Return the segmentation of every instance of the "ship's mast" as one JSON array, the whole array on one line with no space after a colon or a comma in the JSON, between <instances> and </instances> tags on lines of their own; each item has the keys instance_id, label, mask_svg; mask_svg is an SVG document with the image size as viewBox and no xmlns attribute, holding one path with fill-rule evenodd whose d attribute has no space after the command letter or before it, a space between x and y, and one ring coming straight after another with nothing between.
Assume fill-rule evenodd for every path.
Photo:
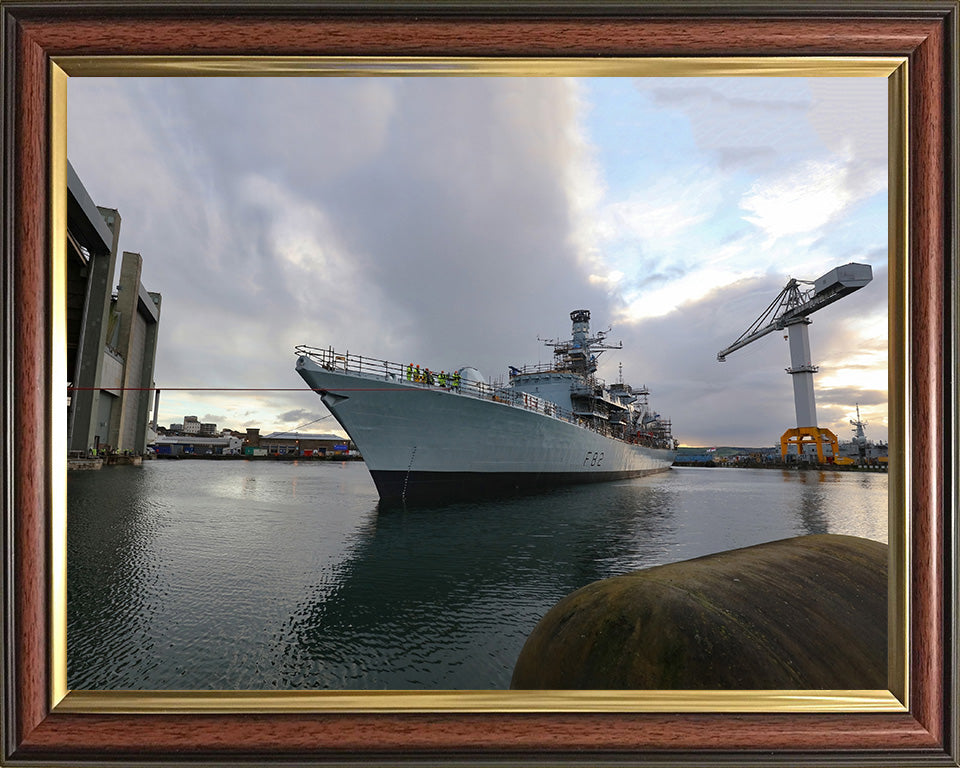
<instances>
[{"instance_id":1,"label":"ship's mast","mask_svg":"<svg viewBox=\"0 0 960 768\"><path fill-rule=\"evenodd\" d=\"M866 458L867 441L864 428L868 424L861 419L859 411L859 404L856 404L856 412L857 416L855 420L850 420L850 424L854 427L854 436L853 443L857 448L859 456L861 460Z\"/></svg>"},{"instance_id":2,"label":"ship's mast","mask_svg":"<svg viewBox=\"0 0 960 768\"><path fill-rule=\"evenodd\" d=\"M609 330L597 332L595 336L590 337L590 310L580 309L570 313L572 324L572 339L564 341L545 340L545 345L553 348L554 352L556 370L578 374L585 377L592 375L597 369L597 359L603 351L613 349L622 349L622 342L613 345L606 342L605 338Z\"/></svg>"},{"instance_id":3,"label":"ship's mast","mask_svg":"<svg viewBox=\"0 0 960 768\"><path fill-rule=\"evenodd\" d=\"M867 422L861 420L859 409L859 404L856 404L856 414L857 416L855 420L850 420L850 424L856 429L853 430L855 434L854 442L859 445L864 445L866 442L864 427L867 426Z\"/></svg>"}]
</instances>

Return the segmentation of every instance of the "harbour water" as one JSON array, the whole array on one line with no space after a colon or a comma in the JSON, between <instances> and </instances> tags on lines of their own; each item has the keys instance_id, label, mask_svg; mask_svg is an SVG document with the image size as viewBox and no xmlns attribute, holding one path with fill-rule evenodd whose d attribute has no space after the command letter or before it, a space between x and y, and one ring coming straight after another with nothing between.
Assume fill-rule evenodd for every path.
<instances>
[{"instance_id":1,"label":"harbour water","mask_svg":"<svg viewBox=\"0 0 960 768\"><path fill-rule=\"evenodd\" d=\"M642 568L797 535L833 532L887 541L887 475L871 473L683 468L639 480L567 488L536 496L413 509L378 509L376 491L362 462L148 461L141 467L105 467L97 472L72 472L68 481L68 685L75 689L505 689L524 641L541 616L564 595L592 581Z\"/></svg>"}]
</instances>

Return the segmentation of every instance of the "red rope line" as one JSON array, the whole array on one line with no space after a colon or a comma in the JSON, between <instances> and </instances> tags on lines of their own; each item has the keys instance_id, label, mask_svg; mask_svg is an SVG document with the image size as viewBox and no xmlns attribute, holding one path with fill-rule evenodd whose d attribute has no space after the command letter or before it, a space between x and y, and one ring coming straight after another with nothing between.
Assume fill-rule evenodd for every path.
<instances>
[{"instance_id":1,"label":"red rope line","mask_svg":"<svg viewBox=\"0 0 960 768\"><path fill-rule=\"evenodd\" d=\"M231 388L209 387L117 387L102 386L98 387L67 387L67 391L96 391L100 390L119 391L315 391L308 387L306 388L301 387L295 388Z\"/></svg>"},{"instance_id":2,"label":"red rope line","mask_svg":"<svg viewBox=\"0 0 960 768\"><path fill-rule=\"evenodd\" d=\"M319 391L309 387L287 388L232 388L210 387L110 387L103 386L99 387L67 387L67 392L78 391L202 391L227 392L262 392L285 391L309 391L314 392ZM430 391L428 387L407 387L360 388L352 388L338 387L332 391L341 392L403 391Z\"/></svg>"}]
</instances>

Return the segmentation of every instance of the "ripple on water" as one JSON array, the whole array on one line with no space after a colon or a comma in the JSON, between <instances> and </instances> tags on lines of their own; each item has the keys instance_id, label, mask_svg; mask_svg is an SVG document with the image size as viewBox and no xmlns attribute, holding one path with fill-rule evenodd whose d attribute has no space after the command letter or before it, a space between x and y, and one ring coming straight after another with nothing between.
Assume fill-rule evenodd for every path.
<instances>
[{"instance_id":1,"label":"ripple on water","mask_svg":"<svg viewBox=\"0 0 960 768\"><path fill-rule=\"evenodd\" d=\"M539 618L564 595L592 581L642 568L805 533L845 533L886 541L886 476L845 473L783 473L765 470L681 470L635 481L563 489L540 495L497 501L378 511L375 490L362 463L154 461L140 467L109 467L95 473L71 473L68 486L68 684L75 689L494 689L508 687L516 655Z\"/></svg>"}]
</instances>

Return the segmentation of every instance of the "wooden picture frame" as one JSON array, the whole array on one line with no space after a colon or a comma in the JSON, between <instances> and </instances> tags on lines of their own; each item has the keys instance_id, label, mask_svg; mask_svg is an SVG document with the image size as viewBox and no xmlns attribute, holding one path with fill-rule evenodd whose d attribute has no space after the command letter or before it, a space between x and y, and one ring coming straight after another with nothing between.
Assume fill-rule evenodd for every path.
<instances>
[{"instance_id":1,"label":"wooden picture frame","mask_svg":"<svg viewBox=\"0 0 960 768\"><path fill-rule=\"evenodd\" d=\"M491 4L306 3L286 5L204 2L109 3L2 0L3 166L4 568L3 761L19 765L82 762L308 762L689 763L958 764L956 612L957 371L957 2L829 2L747 3L714 7L697 3ZM450 57L662 57L877 56L906 58L909 270L904 287L908 323L905 421L913 436L906 462L909 529L904 544L911 575L907 613L909 649L905 711L820 713L742 712L459 711L279 711L110 713L57 706L51 596L59 567L49 548L58 480L52 471L60 416L52 409L58 376L50 368L51 231L63 201L49 193L51 148L62 141L50 119L60 57L169 56Z\"/></svg>"}]
</instances>

